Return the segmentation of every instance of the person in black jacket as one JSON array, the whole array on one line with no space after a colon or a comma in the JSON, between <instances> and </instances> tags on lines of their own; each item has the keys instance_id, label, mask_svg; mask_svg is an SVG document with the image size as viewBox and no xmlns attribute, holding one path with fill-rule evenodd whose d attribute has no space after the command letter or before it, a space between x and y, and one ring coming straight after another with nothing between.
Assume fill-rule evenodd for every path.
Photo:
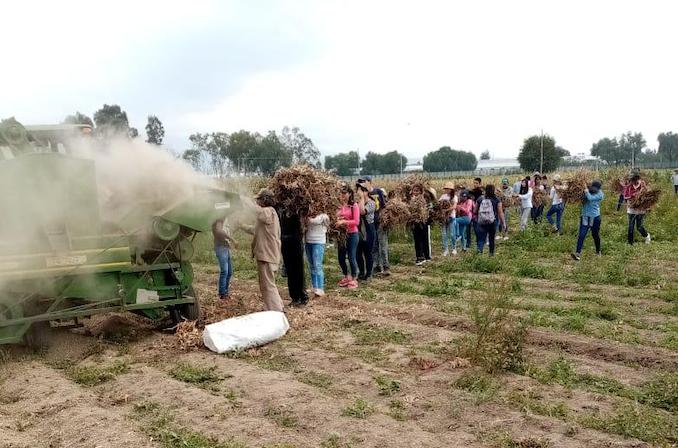
<instances>
[{"instance_id":1,"label":"person in black jacket","mask_svg":"<svg viewBox=\"0 0 678 448\"><path fill-rule=\"evenodd\" d=\"M288 292L292 300L290 306L302 306L307 304L309 299L305 287L304 258L304 250L302 224L300 216L278 206L277 210L280 222L281 232L281 252L287 275Z\"/></svg>"}]
</instances>

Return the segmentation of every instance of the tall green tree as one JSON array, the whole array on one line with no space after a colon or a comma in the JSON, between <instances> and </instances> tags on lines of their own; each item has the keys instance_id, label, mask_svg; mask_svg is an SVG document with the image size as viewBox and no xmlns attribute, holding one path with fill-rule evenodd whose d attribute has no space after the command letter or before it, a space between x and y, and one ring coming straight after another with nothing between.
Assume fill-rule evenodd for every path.
<instances>
[{"instance_id":1,"label":"tall green tree","mask_svg":"<svg viewBox=\"0 0 678 448\"><path fill-rule=\"evenodd\" d=\"M593 144L590 150L590 154L595 157L597 157L609 164L617 164L628 159L622 153L618 142L616 138L603 138Z\"/></svg>"},{"instance_id":2,"label":"tall green tree","mask_svg":"<svg viewBox=\"0 0 678 448\"><path fill-rule=\"evenodd\" d=\"M355 174L360 160L358 153L355 151L351 151L346 153L342 153L332 156L326 156L324 166L326 170L334 170L338 176L346 176Z\"/></svg>"},{"instance_id":3,"label":"tall green tree","mask_svg":"<svg viewBox=\"0 0 678 448\"><path fill-rule=\"evenodd\" d=\"M230 135L228 149L226 154L232 165L243 170L247 170L247 161L250 155L255 149L262 137L258 133L254 133L244 130L240 130Z\"/></svg>"},{"instance_id":4,"label":"tall green tree","mask_svg":"<svg viewBox=\"0 0 678 448\"><path fill-rule=\"evenodd\" d=\"M320 157L320 152L311 139L309 138L300 131L298 127L289 128L287 125L282 130L280 137L280 141L284 145L286 149L292 153L294 163L308 163L315 166L319 161Z\"/></svg>"},{"instance_id":5,"label":"tall green tree","mask_svg":"<svg viewBox=\"0 0 678 448\"><path fill-rule=\"evenodd\" d=\"M275 131L269 131L269 133L259 141L252 152L250 152L248 160L250 170L257 172L263 175L272 175L277 169L291 165L294 159L293 152L286 148Z\"/></svg>"},{"instance_id":6,"label":"tall green tree","mask_svg":"<svg viewBox=\"0 0 678 448\"><path fill-rule=\"evenodd\" d=\"M128 137L132 139L137 138L139 135L138 129L134 127L129 127L127 133Z\"/></svg>"},{"instance_id":7,"label":"tall green tree","mask_svg":"<svg viewBox=\"0 0 678 448\"><path fill-rule=\"evenodd\" d=\"M658 153L662 160L665 160L671 162L678 161L678 134L671 132L664 133L660 133L657 138L659 144L658 149Z\"/></svg>"},{"instance_id":8,"label":"tall green tree","mask_svg":"<svg viewBox=\"0 0 678 448\"><path fill-rule=\"evenodd\" d=\"M86 115L79 112L74 113L76 114L66 116L63 122L65 124L83 124L88 125L94 127L94 123L90 117Z\"/></svg>"},{"instance_id":9,"label":"tall green tree","mask_svg":"<svg viewBox=\"0 0 678 448\"><path fill-rule=\"evenodd\" d=\"M202 154L200 150L192 148L194 149L188 149L184 151L182 155L182 159L189 163L196 171L200 171L202 167Z\"/></svg>"},{"instance_id":10,"label":"tall green tree","mask_svg":"<svg viewBox=\"0 0 678 448\"><path fill-rule=\"evenodd\" d=\"M548 135L541 136L535 135L525 139L518 156L518 161L522 169L526 171L536 171L551 172L557 169L563 161L563 157L569 155L569 152L556 145L555 139ZM543 165L542 167L541 153L542 137L543 139Z\"/></svg>"},{"instance_id":11,"label":"tall green tree","mask_svg":"<svg viewBox=\"0 0 678 448\"><path fill-rule=\"evenodd\" d=\"M227 164L228 138L228 134L217 132L212 133L196 133L189 136L189 140L192 145L192 149L202 152L207 158L211 174L219 176L223 176L225 172Z\"/></svg>"},{"instance_id":12,"label":"tall green tree","mask_svg":"<svg viewBox=\"0 0 678 448\"><path fill-rule=\"evenodd\" d=\"M407 158L396 151L391 151L384 154L379 154L372 152L368 152L361 164L361 174L371 174L375 175L380 174L393 174L398 173L407 165Z\"/></svg>"},{"instance_id":13,"label":"tall green tree","mask_svg":"<svg viewBox=\"0 0 678 448\"><path fill-rule=\"evenodd\" d=\"M475 170L477 166L477 160L475 155L469 152L451 149L449 146L443 146L437 150L426 154L423 159L423 171L428 172L455 171L466 171Z\"/></svg>"},{"instance_id":14,"label":"tall green tree","mask_svg":"<svg viewBox=\"0 0 678 448\"><path fill-rule=\"evenodd\" d=\"M147 123L145 127L147 137L146 142L151 144L158 145L162 145L165 135L165 131L161 121L157 116L153 115L149 115L147 118Z\"/></svg>"},{"instance_id":15,"label":"tall green tree","mask_svg":"<svg viewBox=\"0 0 678 448\"><path fill-rule=\"evenodd\" d=\"M488 160L491 158L489 150L485 150L481 153L480 158L480 160Z\"/></svg>"},{"instance_id":16,"label":"tall green tree","mask_svg":"<svg viewBox=\"0 0 678 448\"><path fill-rule=\"evenodd\" d=\"M629 131L621 136L619 140L620 151L628 156L631 163L635 164L636 160L641 156L646 146L646 142L642 134L643 133L633 133Z\"/></svg>"},{"instance_id":17,"label":"tall green tree","mask_svg":"<svg viewBox=\"0 0 678 448\"><path fill-rule=\"evenodd\" d=\"M129 131L129 123L127 115L125 111L123 111L119 105L112 105L104 104L102 108L95 112L93 117L96 128L96 133L105 137L109 137L115 135L128 135Z\"/></svg>"}]
</instances>

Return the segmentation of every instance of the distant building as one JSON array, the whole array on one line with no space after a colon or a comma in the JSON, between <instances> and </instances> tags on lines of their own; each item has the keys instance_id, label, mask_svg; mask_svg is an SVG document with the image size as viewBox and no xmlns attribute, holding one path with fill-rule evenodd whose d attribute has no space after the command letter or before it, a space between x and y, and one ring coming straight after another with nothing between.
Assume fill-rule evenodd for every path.
<instances>
[{"instance_id":1,"label":"distant building","mask_svg":"<svg viewBox=\"0 0 678 448\"><path fill-rule=\"evenodd\" d=\"M506 169L519 168L520 165L517 158L492 158L487 160L479 160L477 166L476 170L487 170Z\"/></svg>"}]
</instances>

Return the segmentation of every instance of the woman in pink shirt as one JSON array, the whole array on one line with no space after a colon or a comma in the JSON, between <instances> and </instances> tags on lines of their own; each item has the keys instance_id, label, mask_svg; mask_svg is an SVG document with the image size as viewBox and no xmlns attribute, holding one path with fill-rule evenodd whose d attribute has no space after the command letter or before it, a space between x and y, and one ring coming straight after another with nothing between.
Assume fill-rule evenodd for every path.
<instances>
[{"instance_id":1,"label":"woman in pink shirt","mask_svg":"<svg viewBox=\"0 0 678 448\"><path fill-rule=\"evenodd\" d=\"M473 217L474 201L469 198L468 191L464 190L460 195L458 203L456 207L456 217L453 224L456 226L456 231L457 239L461 238L462 251L466 251L468 247L467 234L467 229ZM453 254L456 254L456 240L454 246Z\"/></svg>"},{"instance_id":2,"label":"woman in pink shirt","mask_svg":"<svg viewBox=\"0 0 678 448\"><path fill-rule=\"evenodd\" d=\"M338 247L338 259L344 276L339 282L339 286L354 289L358 287L356 277L358 272L357 255L357 251L359 240L358 228L360 221L360 212L358 204L355 203L353 190L345 184L342 188L340 195L341 208L337 212L337 218L336 226L340 228L345 228L347 233L346 242ZM350 275L346 260L347 254L350 266Z\"/></svg>"}]
</instances>

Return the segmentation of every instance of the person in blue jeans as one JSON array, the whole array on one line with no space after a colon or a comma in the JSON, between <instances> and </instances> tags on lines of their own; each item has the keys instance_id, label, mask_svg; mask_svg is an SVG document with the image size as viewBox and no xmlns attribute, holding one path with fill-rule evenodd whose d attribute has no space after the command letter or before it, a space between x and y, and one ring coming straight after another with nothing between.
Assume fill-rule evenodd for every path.
<instances>
[{"instance_id":1,"label":"person in blue jeans","mask_svg":"<svg viewBox=\"0 0 678 448\"><path fill-rule=\"evenodd\" d=\"M474 202L469 196L469 192L465 190L460 193L459 200L456 209L456 217L454 221L454 225L456 229L457 240L461 239L461 248L465 253L470 243L470 239L467 238L467 230L470 225ZM456 242L452 253L456 255Z\"/></svg>"},{"instance_id":2,"label":"person in blue jeans","mask_svg":"<svg viewBox=\"0 0 678 448\"><path fill-rule=\"evenodd\" d=\"M558 234L562 233L561 221L564 209L564 202L560 195L563 188L560 176L557 173L554 177L554 184L550 190L549 196L551 200L551 205L546 215L547 220L549 223ZM555 213L555 222L553 216Z\"/></svg>"},{"instance_id":3,"label":"person in blue jeans","mask_svg":"<svg viewBox=\"0 0 678 448\"><path fill-rule=\"evenodd\" d=\"M444 193L440 196L439 201L442 207L442 201L448 201L443 204L449 204L442 212L448 217L442 224L441 229L443 252L443 256L448 256L451 249L455 255L456 251L455 249L457 236L455 223L457 199L455 192L455 185L451 182L446 182L443 187Z\"/></svg>"},{"instance_id":4,"label":"person in blue jeans","mask_svg":"<svg viewBox=\"0 0 678 448\"><path fill-rule=\"evenodd\" d=\"M218 292L219 300L224 301L229 298L229 288L230 280L232 276L233 270L230 252L230 247L232 240L230 234L229 228L224 218L219 218L212 225L212 230L214 242L214 250L219 264L220 272L218 284Z\"/></svg>"},{"instance_id":5,"label":"person in blue jeans","mask_svg":"<svg viewBox=\"0 0 678 448\"><path fill-rule=\"evenodd\" d=\"M327 231L330 223L328 215L324 214L320 214L312 218L308 218L306 223L305 242L305 251L311 274L311 281L314 294L317 298L325 295L324 288L324 274L323 265Z\"/></svg>"},{"instance_id":6,"label":"person in blue jeans","mask_svg":"<svg viewBox=\"0 0 678 448\"><path fill-rule=\"evenodd\" d=\"M499 221L501 229L505 227L503 206L500 200L496 195L494 185L489 184L485 186L484 194L475 202L474 214L476 217L478 233L477 244L477 252L482 255L486 240L488 240L490 256L493 256L495 251L495 237L497 226L497 221Z\"/></svg>"},{"instance_id":7,"label":"person in blue jeans","mask_svg":"<svg viewBox=\"0 0 678 448\"><path fill-rule=\"evenodd\" d=\"M586 235L591 231L595 246L597 255L601 256L601 248L600 231L601 221L600 204L604 197L604 195L601 189L602 185L599 180L595 180L588 189L585 189L583 193L583 201L578 239L576 249L571 255L573 259L579 261L581 258L581 253Z\"/></svg>"}]
</instances>

